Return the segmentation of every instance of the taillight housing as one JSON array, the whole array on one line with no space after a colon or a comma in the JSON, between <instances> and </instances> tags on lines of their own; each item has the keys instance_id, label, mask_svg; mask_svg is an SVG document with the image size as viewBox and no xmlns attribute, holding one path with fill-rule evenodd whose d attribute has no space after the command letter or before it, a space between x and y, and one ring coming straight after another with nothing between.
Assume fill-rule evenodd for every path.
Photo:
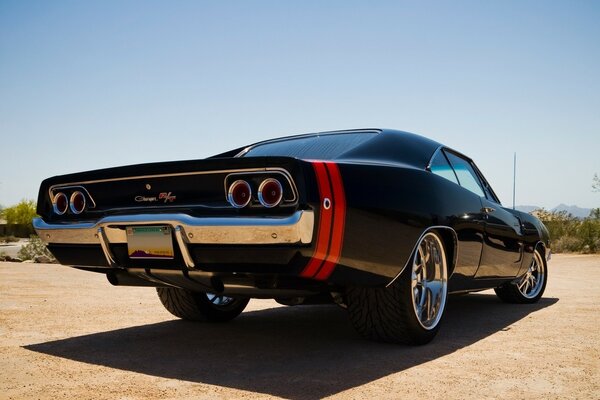
<instances>
[{"instance_id":1,"label":"taillight housing","mask_svg":"<svg viewBox=\"0 0 600 400\"><path fill-rule=\"evenodd\" d=\"M85 196L82 192L78 191L76 191L72 193L70 200L70 209L73 214L78 214L82 213L85 209L86 204L86 200Z\"/></svg>"},{"instance_id":2,"label":"taillight housing","mask_svg":"<svg viewBox=\"0 0 600 400\"><path fill-rule=\"evenodd\" d=\"M268 208L272 208L277 206L281 202L283 195L283 189L281 183L276 179L272 178L268 178L261 182L258 191L258 197L259 201L264 207Z\"/></svg>"},{"instance_id":3,"label":"taillight housing","mask_svg":"<svg viewBox=\"0 0 600 400\"><path fill-rule=\"evenodd\" d=\"M293 207L298 204L298 192L292 178L288 172L281 168L266 168L268 169L246 170L242 170L230 173L224 178L224 193L225 201L234 207L239 209L246 207L254 210L263 209L271 209L275 210Z\"/></svg>"},{"instance_id":4,"label":"taillight housing","mask_svg":"<svg viewBox=\"0 0 600 400\"><path fill-rule=\"evenodd\" d=\"M252 197L252 190L250 185L247 181L243 180L236 180L231 184L229 188L227 197L229 202L233 207L238 208L243 208L247 206L250 202Z\"/></svg>"},{"instance_id":5,"label":"taillight housing","mask_svg":"<svg viewBox=\"0 0 600 400\"><path fill-rule=\"evenodd\" d=\"M69 201L65 193L61 192L59 192L54 196L53 205L53 209L56 214L61 215L65 214L69 206Z\"/></svg>"}]
</instances>

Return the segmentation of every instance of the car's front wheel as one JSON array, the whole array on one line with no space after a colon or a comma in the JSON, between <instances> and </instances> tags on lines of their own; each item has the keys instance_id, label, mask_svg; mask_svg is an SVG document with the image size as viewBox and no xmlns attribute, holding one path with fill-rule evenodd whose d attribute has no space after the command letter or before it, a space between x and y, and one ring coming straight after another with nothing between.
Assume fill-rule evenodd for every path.
<instances>
[{"instance_id":1,"label":"car's front wheel","mask_svg":"<svg viewBox=\"0 0 600 400\"><path fill-rule=\"evenodd\" d=\"M445 308L448 288L447 265L446 255L443 243L439 235L434 232L429 232L420 239L411 261L399 277L389 286L385 288L353 287L347 291L348 309L352 323L360 334L371 339L388 342L418 345L430 342L436 336Z\"/></svg>"},{"instance_id":2,"label":"car's front wheel","mask_svg":"<svg viewBox=\"0 0 600 400\"><path fill-rule=\"evenodd\" d=\"M536 248L531 262L525 274L516 280L505 284L495 289L497 296L503 301L509 303L535 303L541 298L545 290L548 277L547 266L546 262L541 252Z\"/></svg>"},{"instance_id":3,"label":"car's front wheel","mask_svg":"<svg viewBox=\"0 0 600 400\"><path fill-rule=\"evenodd\" d=\"M245 308L249 301L249 298L237 298L205 292L195 292L183 289L173 288L157 288L157 292L160 300L164 307L172 314L180 318L187 320L215 322L226 322L238 316Z\"/></svg>"}]
</instances>

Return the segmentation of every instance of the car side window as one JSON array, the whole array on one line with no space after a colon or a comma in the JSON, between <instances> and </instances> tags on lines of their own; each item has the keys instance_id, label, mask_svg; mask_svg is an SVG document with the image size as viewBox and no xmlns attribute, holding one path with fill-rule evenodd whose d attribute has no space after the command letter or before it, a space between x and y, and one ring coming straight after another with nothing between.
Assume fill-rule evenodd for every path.
<instances>
[{"instance_id":1,"label":"car side window","mask_svg":"<svg viewBox=\"0 0 600 400\"><path fill-rule=\"evenodd\" d=\"M475 170L479 178L479 181L485 192L487 199L501 205L500 201L495 194L493 190L481 172L475 164L473 164Z\"/></svg>"},{"instance_id":2,"label":"car side window","mask_svg":"<svg viewBox=\"0 0 600 400\"><path fill-rule=\"evenodd\" d=\"M446 154L454 170L458 179L460 185L470 191L476 194L481 197L486 197L482 188L478 180L477 174L475 172L468 161L452 153L448 152Z\"/></svg>"},{"instance_id":3,"label":"car side window","mask_svg":"<svg viewBox=\"0 0 600 400\"><path fill-rule=\"evenodd\" d=\"M456 175L453 170L446 157L442 151L438 151L434 158L431 160L430 167L430 171L435 174L442 177L447 179L459 185Z\"/></svg>"}]
</instances>

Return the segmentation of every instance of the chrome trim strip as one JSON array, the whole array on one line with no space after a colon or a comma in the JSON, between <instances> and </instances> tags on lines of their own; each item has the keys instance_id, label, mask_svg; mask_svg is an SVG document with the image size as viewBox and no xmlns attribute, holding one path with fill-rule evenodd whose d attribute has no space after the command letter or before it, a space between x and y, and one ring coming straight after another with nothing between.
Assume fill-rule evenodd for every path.
<instances>
[{"instance_id":1,"label":"chrome trim strip","mask_svg":"<svg viewBox=\"0 0 600 400\"><path fill-rule=\"evenodd\" d=\"M185 233L184 229L181 225L175 226L175 236L184 261L188 269L194 269L195 264L189 252L186 242L187 237Z\"/></svg>"},{"instance_id":2,"label":"chrome trim strip","mask_svg":"<svg viewBox=\"0 0 600 400\"><path fill-rule=\"evenodd\" d=\"M100 243L101 247L106 259L109 266L113 268L118 266L114 256L110 249L108 240L104 231L104 227L98 227L96 236Z\"/></svg>"},{"instance_id":3,"label":"chrome trim strip","mask_svg":"<svg viewBox=\"0 0 600 400\"><path fill-rule=\"evenodd\" d=\"M65 185L60 184L62 185L54 185L50 187L49 192L49 197L51 201L54 201L55 195L53 192L55 190L73 190L73 189L84 192L84 196L87 196L90 200L91 203L88 208L95 208L96 204L94 200L86 188L82 186L72 186L71 184Z\"/></svg>"},{"instance_id":4,"label":"chrome trim strip","mask_svg":"<svg viewBox=\"0 0 600 400\"><path fill-rule=\"evenodd\" d=\"M251 150L262 145L281 142L298 139L313 137L334 135L353 134L361 133L370 134L379 134L384 130L376 128L368 128L364 129L354 129L346 130L328 131L308 133L288 136L279 138L271 139L266 140L255 143L248 146L233 157L235 158L241 158Z\"/></svg>"},{"instance_id":5,"label":"chrome trim strip","mask_svg":"<svg viewBox=\"0 0 600 400\"><path fill-rule=\"evenodd\" d=\"M452 231L454 237L455 243L455 247L453 256L453 263L456 264L458 257L459 246L457 233L454 229L448 226L443 226L433 226L426 228L417 240L411 252L409 257L404 266L401 270L386 286L387 287L391 286L399 277L403 273L406 268L412 261L413 256L422 238L430 231L436 229L444 229ZM448 274L448 280L450 279L452 274Z\"/></svg>"},{"instance_id":6,"label":"chrome trim strip","mask_svg":"<svg viewBox=\"0 0 600 400\"><path fill-rule=\"evenodd\" d=\"M434 159L440 151L442 151L444 147L443 145L440 145L434 152L430 158L425 168L426 170L431 171L431 166Z\"/></svg>"},{"instance_id":7,"label":"chrome trim strip","mask_svg":"<svg viewBox=\"0 0 600 400\"><path fill-rule=\"evenodd\" d=\"M286 169L279 167L267 167L265 168L257 168L235 169L222 170L200 171L178 173L134 176L108 179L102 179L86 181L66 183L56 184L49 187L48 192L50 200L53 201L54 197L53 192L57 190L72 189L76 188L81 189L87 194L91 202L89 208L95 208L96 204L93 198L87 189L80 185L87 185L99 183L123 181L140 179L161 178L179 176L210 175L208 174L227 174L224 180L224 185L230 175L237 174L262 173L269 172L279 173L284 176L289 183L294 196L293 200L288 201L290 205L296 204L298 197L298 192L294 181L290 174ZM125 207L121 210L137 208L140 207ZM225 186L225 196L227 200L227 189Z\"/></svg>"},{"instance_id":8,"label":"chrome trim strip","mask_svg":"<svg viewBox=\"0 0 600 400\"><path fill-rule=\"evenodd\" d=\"M291 176L287 170L282 169L281 171L265 171L270 172L282 175L287 181L292 191L293 197L292 199L283 199L283 189L282 192L282 198L286 205L293 205L297 203L298 199L298 191L294 181ZM256 171L252 172L247 172L231 173L226 176L224 180L225 192L228 193L227 184L228 180L232 177L236 177L238 175L254 175L258 172L262 172L263 171ZM269 179L274 179L272 178L266 178Z\"/></svg>"},{"instance_id":9,"label":"chrome trim strip","mask_svg":"<svg viewBox=\"0 0 600 400\"><path fill-rule=\"evenodd\" d=\"M277 171L285 174L289 174L289 172L283 168L275 167L268 167L266 168L258 168L236 169L218 170L200 171L176 173L166 174L144 175L131 176L127 177L113 178L102 179L68 183L64 183L52 185L49 190L71 186L110 182L124 181L138 179L160 178L178 176L187 176L213 174L222 174L238 172L262 172Z\"/></svg>"},{"instance_id":10,"label":"chrome trim strip","mask_svg":"<svg viewBox=\"0 0 600 400\"><path fill-rule=\"evenodd\" d=\"M310 210L299 210L290 216L284 217L195 217L185 214L143 214L108 216L94 222L65 223L47 223L40 218L34 219L33 224L36 231L42 240L48 243L81 244L98 244L99 228L103 228L102 232L105 236L107 243L127 243L126 226L145 225L165 225L173 227L181 226L182 230L186 233L186 242L190 244L239 244L243 245L260 244L307 244L312 242L314 223L314 212Z\"/></svg>"}]
</instances>

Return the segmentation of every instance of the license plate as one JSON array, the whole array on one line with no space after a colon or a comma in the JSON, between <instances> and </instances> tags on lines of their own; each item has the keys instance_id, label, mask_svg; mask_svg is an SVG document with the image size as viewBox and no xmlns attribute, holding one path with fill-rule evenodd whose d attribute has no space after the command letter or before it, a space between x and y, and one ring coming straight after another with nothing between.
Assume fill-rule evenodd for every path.
<instances>
[{"instance_id":1,"label":"license plate","mask_svg":"<svg viewBox=\"0 0 600 400\"><path fill-rule=\"evenodd\" d=\"M167 226L137 226L135 227L127 227L126 232L127 232L128 254L131 259L173 259L174 255L171 231L171 227Z\"/></svg>"}]
</instances>

